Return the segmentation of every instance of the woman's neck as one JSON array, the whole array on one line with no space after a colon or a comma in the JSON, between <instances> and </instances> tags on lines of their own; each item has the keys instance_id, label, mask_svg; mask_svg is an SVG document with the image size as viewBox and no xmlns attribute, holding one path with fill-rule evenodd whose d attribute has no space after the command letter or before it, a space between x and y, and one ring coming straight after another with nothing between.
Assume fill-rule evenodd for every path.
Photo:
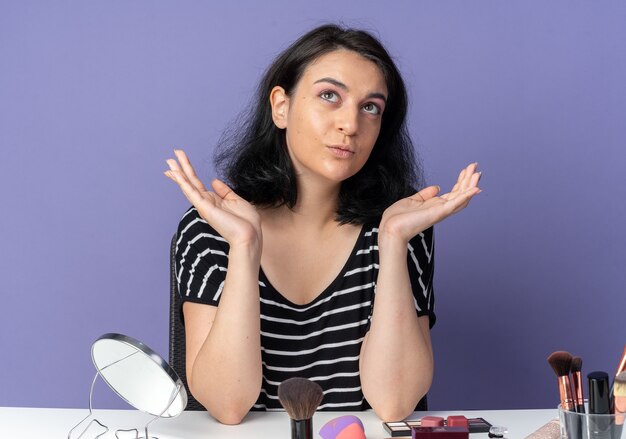
<instances>
[{"instance_id":1,"label":"woman's neck","mask_svg":"<svg viewBox=\"0 0 626 439\"><path fill-rule=\"evenodd\" d=\"M286 206L276 209L269 209L272 211L266 211L264 216L268 219L272 219L275 224L280 224L284 226L295 226L299 228L307 228L322 231L330 226L337 227L336 215L340 186L339 184L333 184L307 181L304 185L300 180L298 183L298 194L296 203L294 207L290 209Z\"/></svg>"}]
</instances>

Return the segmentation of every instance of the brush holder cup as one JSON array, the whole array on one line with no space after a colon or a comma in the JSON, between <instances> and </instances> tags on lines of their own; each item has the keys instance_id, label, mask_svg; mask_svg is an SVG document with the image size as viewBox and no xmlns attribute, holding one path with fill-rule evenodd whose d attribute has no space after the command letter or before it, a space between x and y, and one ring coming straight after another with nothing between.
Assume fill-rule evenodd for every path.
<instances>
[{"instance_id":1,"label":"brush holder cup","mask_svg":"<svg viewBox=\"0 0 626 439\"><path fill-rule=\"evenodd\" d=\"M624 428L626 414L589 414L588 404L585 402L585 409L586 413L580 413L562 410L561 405L558 406L561 434L561 439L626 439L626 428Z\"/></svg>"}]
</instances>

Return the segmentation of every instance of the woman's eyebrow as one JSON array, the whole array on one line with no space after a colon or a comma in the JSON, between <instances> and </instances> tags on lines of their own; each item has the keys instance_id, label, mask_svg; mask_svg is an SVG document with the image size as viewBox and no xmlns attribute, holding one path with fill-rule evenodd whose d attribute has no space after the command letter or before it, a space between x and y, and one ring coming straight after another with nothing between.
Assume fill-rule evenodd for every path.
<instances>
[{"instance_id":1,"label":"woman's eyebrow","mask_svg":"<svg viewBox=\"0 0 626 439\"><path fill-rule=\"evenodd\" d=\"M348 91L348 86L343 83L333 78L329 77L324 77L314 82L314 84L320 83L323 82L327 82L332 84L344 90L344 91Z\"/></svg>"},{"instance_id":2,"label":"woman's eyebrow","mask_svg":"<svg viewBox=\"0 0 626 439\"><path fill-rule=\"evenodd\" d=\"M333 78L329 77L324 77L314 82L314 84L323 82L327 82L336 86L340 88L345 91L350 91L347 85ZM387 100L385 95L381 93L375 92L367 95L366 98L370 99L375 98L383 100L386 104Z\"/></svg>"}]
</instances>

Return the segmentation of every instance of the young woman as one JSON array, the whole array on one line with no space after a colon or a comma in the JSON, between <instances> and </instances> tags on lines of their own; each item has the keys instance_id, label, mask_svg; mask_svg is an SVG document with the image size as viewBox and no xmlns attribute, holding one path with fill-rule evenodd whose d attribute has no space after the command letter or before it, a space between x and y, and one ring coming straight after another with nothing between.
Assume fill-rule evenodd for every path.
<instances>
[{"instance_id":1,"label":"young woman","mask_svg":"<svg viewBox=\"0 0 626 439\"><path fill-rule=\"evenodd\" d=\"M284 379L294 376L306 377L320 384L325 394L320 410L362 410L370 407L384 420L401 419L409 415L429 388L433 373L433 356L429 331L435 320L433 309L433 225L467 206L472 197L479 193L476 163L463 169L451 192L441 195L438 185L415 190L419 184L412 144L404 124L407 110L406 90L398 70L380 42L366 32L329 25L311 30L278 56L262 78L254 106L238 137L217 159L225 169L228 184L215 178L208 190L200 181L183 151L177 150L165 174L178 184L193 206L179 223L176 266L186 331L188 385L193 395L221 423L238 424L250 409L281 409L276 389Z\"/></svg>"}]
</instances>

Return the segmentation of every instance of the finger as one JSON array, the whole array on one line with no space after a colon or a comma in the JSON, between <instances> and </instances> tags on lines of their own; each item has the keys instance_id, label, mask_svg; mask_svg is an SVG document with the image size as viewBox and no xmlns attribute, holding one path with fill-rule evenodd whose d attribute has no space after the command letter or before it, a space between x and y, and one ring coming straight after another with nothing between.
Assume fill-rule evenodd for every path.
<instances>
[{"instance_id":1,"label":"finger","mask_svg":"<svg viewBox=\"0 0 626 439\"><path fill-rule=\"evenodd\" d=\"M478 187L474 186L464 190L451 191L451 192L440 195L439 197L447 201L450 201L455 199L458 197L464 197L469 191L473 191L474 189L478 189L478 193L480 190Z\"/></svg>"},{"instance_id":2,"label":"finger","mask_svg":"<svg viewBox=\"0 0 626 439\"><path fill-rule=\"evenodd\" d=\"M465 167L459 174L458 178L457 179L457 183L456 181L455 187L460 186L462 182L466 172L466 171Z\"/></svg>"},{"instance_id":3,"label":"finger","mask_svg":"<svg viewBox=\"0 0 626 439\"><path fill-rule=\"evenodd\" d=\"M187 177L183 171L177 170L169 170L171 171L166 171L166 175L178 184L183 193L190 203L197 207L198 207L203 200L204 199L201 192L193 185L189 181Z\"/></svg>"},{"instance_id":4,"label":"finger","mask_svg":"<svg viewBox=\"0 0 626 439\"><path fill-rule=\"evenodd\" d=\"M176 181L172 174L171 175L171 171L166 171L165 170L164 175L167 177L171 180L175 182L176 182Z\"/></svg>"},{"instance_id":5,"label":"finger","mask_svg":"<svg viewBox=\"0 0 626 439\"><path fill-rule=\"evenodd\" d=\"M174 171L182 171L177 161L173 159L167 159L166 162L171 170Z\"/></svg>"},{"instance_id":6,"label":"finger","mask_svg":"<svg viewBox=\"0 0 626 439\"><path fill-rule=\"evenodd\" d=\"M476 172L471 176L469 186L470 188L475 187L477 187L482 175L482 172Z\"/></svg>"},{"instance_id":7,"label":"finger","mask_svg":"<svg viewBox=\"0 0 626 439\"><path fill-rule=\"evenodd\" d=\"M479 188L476 187L468 189L461 194L447 201L448 206L445 207L451 208L451 213L456 213L465 208L469 203L474 196L481 192Z\"/></svg>"},{"instance_id":8,"label":"finger","mask_svg":"<svg viewBox=\"0 0 626 439\"><path fill-rule=\"evenodd\" d=\"M467 167L461 171L459 175L459 179L450 191L450 192L440 195L439 194L440 198L444 198L445 200L449 200L457 196L466 190L465 183L467 177L468 169Z\"/></svg>"},{"instance_id":9,"label":"finger","mask_svg":"<svg viewBox=\"0 0 626 439\"><path fill-rule=\"evenodd\" d=\"M475 162L470 164L465 168L463 178L460 182L460 190L464 191L470 187L470 182L473 174L474 174L478 164Z\"/></svg>"},{"instance_id":10,"label":"finger","mask_svg":"<svg viewBox=\"0 0 626 439\"><path fill-rule=\"evenodd\" d=\"M179 182L176 178L176 174L180 174L181 178L183 178L189 181L187 177L177 161L173 159L167 159L166 162L168 165L170 169L170 171L166 171L166 175L171 178L171 179L177 183Z\"/></svg>"},{"instance_id":11,"label":"finger","mask_svg":"<svg viewBox=\"0 0 626 439\"><path fill-rule=\"evenodd\" d=\"M225 183L221 180L216 178L211 183L212 188L218 196L223 199L230 198L241 198Z\"/></svg>"},{"instance_id":12,"label":"finger","mask_svg":"<svg viewBox=\"0 0 626 439\"><path fill-rule=\"evenodd\" d=\"M450 192L455 192L463 189L462 187L464 182L467 175L467 171L468 171L467 167L461 170L458 176L457 181Z\"/></svg>"},{"instance_id":13,"label":"finger","mask_svg":"<svg viewBox=\"0 0 626 439\"><path fill-rule=\"evenodd\" d=\"M421 190L412 196L410 197L412 198L419 201L424 201L432 198L436 196L440 191L440 187L435 185L436 186L429 186Z\"/></svg>"},{"instance_id":14,"label":"finger","mask_svg":"<svg viewBox=\"0 0 626 439\"><path fill-rule=\"evenodd\" d=\"M184 151L179 149L180 150L173 150L183 171L186 175L190 182L200 191L204 192L207 190L201 180L197 176L194 169Z\"/></svg>"}]
</instances>

